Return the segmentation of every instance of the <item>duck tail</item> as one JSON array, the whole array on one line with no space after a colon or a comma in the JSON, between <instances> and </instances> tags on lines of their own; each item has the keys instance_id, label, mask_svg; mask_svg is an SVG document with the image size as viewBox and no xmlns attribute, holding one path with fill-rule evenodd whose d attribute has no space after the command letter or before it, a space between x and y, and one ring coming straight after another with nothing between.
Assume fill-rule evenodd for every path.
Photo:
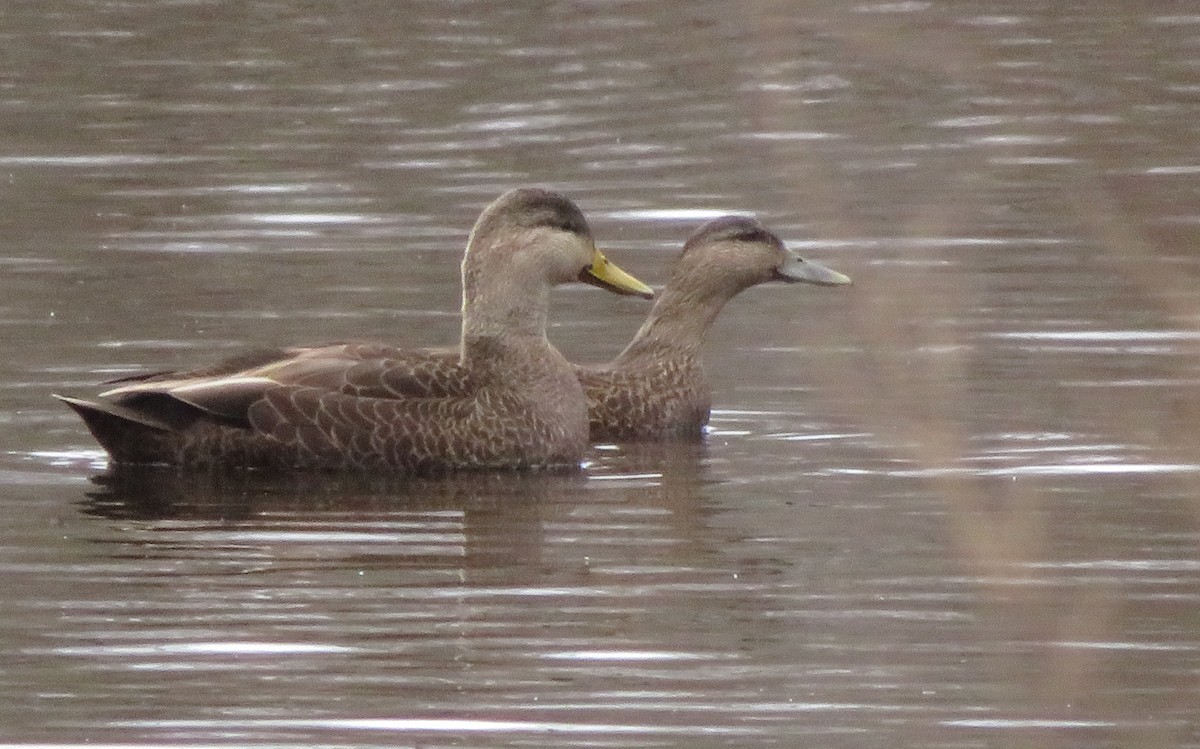
<instances>
[{"instance_id":1,"label":"duck tail","mask_svg":"<svg viewBox=\"0 0 1200 749\"><path fill-rule=\"evenodd\" d=\"M179 427L178 421L173 424L148 412L114 402L94 401L53 394L54 398L63 402L79 415L88 429L114 460L119 463L158 463L169 462L166 449L170 437Z\"/></svg>"}]
</instances>

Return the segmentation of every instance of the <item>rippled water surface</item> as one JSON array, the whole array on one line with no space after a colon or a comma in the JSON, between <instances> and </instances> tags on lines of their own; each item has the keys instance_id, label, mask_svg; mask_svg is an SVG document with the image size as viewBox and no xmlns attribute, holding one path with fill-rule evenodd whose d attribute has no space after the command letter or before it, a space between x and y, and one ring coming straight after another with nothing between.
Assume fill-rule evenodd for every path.
<instances>
[{"instance_id":1,"label":"rippled water surface","mask_svg":"<svg viewBox=\"0 0 1200 749\"><path fill-rule=\"evenodd\" d=\"M1196 747L1200 698L1200 213L1200 14L1179 2L718 2L360 3L51 0L0 7L0 228L0 513L0 740L22 744L377 746ZM498 192L521 183L554 186L578 200L610 257L659 284L687 233L711 216L751 210L801 252L855 277L849 290L767 286L731 302L708 339L716 409L705 445L597 445L580 474L407 481L326 478L194 480L167 472L111 472L81 423L48 397L125 373L205 362L247 345L363 338L429 346L454 342L458 324L458 260L474 215ZM570 286L554 292L552 339L573 360L602 361L621 349L647 312L645 303Z\"/></svg>"}]
</instances>

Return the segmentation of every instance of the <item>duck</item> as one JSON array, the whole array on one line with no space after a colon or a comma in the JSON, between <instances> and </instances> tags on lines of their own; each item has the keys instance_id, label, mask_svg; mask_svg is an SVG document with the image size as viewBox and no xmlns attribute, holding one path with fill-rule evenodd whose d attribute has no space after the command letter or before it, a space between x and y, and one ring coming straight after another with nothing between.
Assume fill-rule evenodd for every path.
<instances>
[{"instance_id":1,"label":"duck","mask_svg":"<svg viewBox=\"0 0 1200 749\"><path fill-rule=\"evenodd\" d=\"M457 353L450 362L424 358L384 344L349 342L251 350L204 368L136 375L106 383L110 386L93 399L54 395L77 413L115 464L164 464L193 469L357 470L398 475L425 475L468 470L525 470L579 467L589 443L587 404L575 369L546 338L549 290L556 285L578 280L618 294L653 298L652 289L608 260L597 247L583 212L562 193L528 187L509 190L483 209L470 234L462 263L462 327Z\"/></svg>"},{"instance_id":2,"label":"duck","mask_svg":"<svg viewBox=\"0 0 1200 749\"><path fill-rule=\"evenodd\" d=\"M827 286L844 286L853 283L848 276L798 255L753 216L739 214L718 217L700 226L686 241L673 266L669 279L632 341L614 358L605 364L576 366L588 402L590 439L594 442L626 442L702 438L710 417L712 403L711 390L701 359L705 336L726 304L741 292L758 285L773 282Z\"/></svg>"},{"instance_id":3,"label":"duck","mask_svg":"<svg viewBox=\"0 0 1200 749\"><path fill-rule=\"evenodd\" d=\"M727 303L740 293L757 285L775 282L841 287L853 283L848 276L797 254L754 216L739 214L718 217L700 226L687 238L665 285L633 339L615 358L603 364L573 364L587 401L590 442L597 443L702 439L711 415L712 396L701 353L707 332ZM406 350L374 343L358 349L339 349L341 355L360 356L369 364L348 371L339 386L345 392L363 396L395 397L455 394L471 378L462 372L458 351L452 348Z\"/></svg>"}]
</instances>

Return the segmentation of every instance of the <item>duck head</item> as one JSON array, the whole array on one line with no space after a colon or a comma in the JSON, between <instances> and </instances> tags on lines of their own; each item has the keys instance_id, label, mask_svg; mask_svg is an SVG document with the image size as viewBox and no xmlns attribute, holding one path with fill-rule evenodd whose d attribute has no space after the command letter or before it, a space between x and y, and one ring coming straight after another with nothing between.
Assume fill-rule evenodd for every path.
<instances>
[{"instance_id":1,"label":"duck head","mask_svg":"<svg viewBox=\"0 0 1200 749\"><path fill-rule=\"evenodd\" d=\"M597 247L587 221L580 209L568 198L556 192L535 188L518 188L504 193L485 209L473 228L463 263L464 291L474 289L481 283L492 283L497 277L523 278L550 286L575 281L583 282L620 294L652 298L653 292L649 287L608 260Z\"/></svg>"},{"instance_id":2,"label":"duck head","mask_svg":"<svg viewBox=\"0 0 1200 749\"><path fill-rule=\"evenodd\" d=\"M691 279L692 283L722 287L730 296L754 285L775 281L832 286L847 285L852 282L848 276L802 257L786 247L780 238L751 216L733 215L713 220L703 225L686 242L676 274Z\"/></svg>"},{"instance_id":3,"label":"duck head","mask_svg":"<svg viewBox=\"0 0 1200 749\"><path fill-rule=\"evenodd\" d=\"M598 250L585 217L572 201L556 192L533 188L519 188L504 193L484 210L474 226L462 264L464 333L487 335L502 331L544 336L549 288L559 284L581 281L621 294L652 298L653 290L609 261Z\"/></svg>"}]
</instances>

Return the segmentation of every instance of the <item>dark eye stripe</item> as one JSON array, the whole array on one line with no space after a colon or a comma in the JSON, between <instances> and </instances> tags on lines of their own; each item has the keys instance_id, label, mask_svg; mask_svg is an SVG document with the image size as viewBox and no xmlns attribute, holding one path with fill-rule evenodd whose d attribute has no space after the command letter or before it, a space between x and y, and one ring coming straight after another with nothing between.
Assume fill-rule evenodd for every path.
<instances>
[{"instance_id":1,"label":"dark eye stripe","mask_svg":"<svg viewBox=\"0 0 1200 749\"><path fill-rule=\"evenodd\" d=\"M759 228L745 227L732 230L727 235L720 238L725 241L734 241L753 242L770 241L770 235L765 229Z\"/></svg>"},{"instance_id":2,"label":"dark eye stripe","mask_svg":"<svg viewBox=\"0 0 1200 749\"><path fill-rule=\"evenodd\" d=\"M701 227L688 241L689 245L732 241L741 242L763 242L773 244L778 242L777 238L754 218L747 216L727 216L710 221Z\"/></svg>"},{"instance_id":3,"label":"dark eye stripe","mask_svg":"<svg viewBox=\"0 0 1200 749\"><path fill-rule=\"evenodd\" d=\"M582 216L574 216L560 213L556 213L548 217L543 225L556 229L572 233L583 234L587 234L588 230Z\"/></svg>"}]
</instances>

